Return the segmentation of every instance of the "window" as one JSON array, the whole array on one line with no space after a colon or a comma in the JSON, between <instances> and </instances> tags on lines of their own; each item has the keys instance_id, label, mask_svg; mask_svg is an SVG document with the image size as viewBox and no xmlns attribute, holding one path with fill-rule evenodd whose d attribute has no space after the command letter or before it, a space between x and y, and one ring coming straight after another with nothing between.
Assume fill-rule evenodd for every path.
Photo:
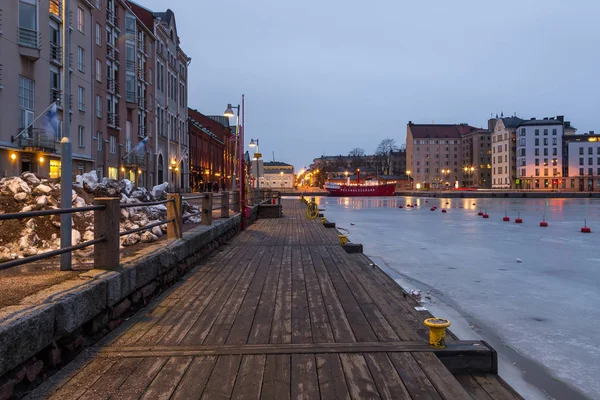
<instances>
[{"instance_id":1,"label":"window","mask_svg":"<svg viewBox=\"0 0 600 400\"><path fill-rule=\"evenodd\" d=\"M544 161L544 166L547 166L548 164L548 158L545 158Z\"/></svg>"},{"instance_id":2,"label":"window","mask_svg":"<svg viewBox=\"0 0 600 400\"><path fill-rule=\"evenodd\" d=\"M520 136L526 136L526 129L524 128L522 128L520 132ZM499 137L498 135L498 139L501 140L501 134Z\"/></svg>"},{"instance_id":3,"label":"window","mask_svg":"<svg viewBox=\"0 0 600 400\"><path fill-rule=\"evenodd\" d=\"M95 3L97 9L101 9L102 5L101 4L101 0L96 0Z\"/></svg>"},{"instance_id":4,"label":"window","mask_svg":"<svg viewBox=\"0 0 600 400\"><path fill-rule=\"evenodd\" d=\"M102 97L97 95L96 98L96 110L97 118L102 118Z\"/></svg>"},{"instance_id":5,"label":"window","mask_svg":"<svg viewBox=\"0 0 600 400\"><path fill-rule=\"evenodd\" d=\"M557 154L557 148L553 148L553 155L556 156Z\"/></svg>"},{"instance_id":6,"label":"window","mask_svg":"<svg viewBox=\"0 0 600 400\"><path fill-rule=\"evenodd\" d=\"M100 24L96 23L96 30L95 34L96 38L95 37L97 46L101 46L102 42L102 38L101 40L102 34L102 28Z\"/></svg>"},{"instance_id":7,"label":"window","mask_svg":"<svg viewBox=\"0 0 600 400\"><path fill-rule=\"evenodd\" d=\"M598 146L597 149L597 154L600 155L600 146Z\"/></svg>"},{"instance_id":8,"label":"window","mask_svg":"<svg viewBox=\"0 0 600 400\"><path fill-rule=\"evenodd\" d=\"M535 145L538 146L539 146L539 138L535 138Z\"/></svg>"},{"instance_id":9,"label":"window","mask_svg":"<svg viewBox=\"0 0 600 400\"><path fill-rule=\"evenodd\" d=\"M84 33L84 19L85 17L84 10L79 7L77 9L77 29L82 33Z\"/></svg>"},{"instance_id":10,"label":"window","mask_svg":"<svg viewBox=\"0 0 600 400\"><path fill-rule=\"evenodd\" d=\"M537 157L535 160L535 166L539 166L539 160Z\"/></svg>"},{"instance_id":11,"label":"window","mask_svg":"<svg viewBox=\"0 0 600 400\"><path fill-rule=\"evenodd\" d=\"M588 153L589 155L593 155L593 149L592 147L588 147Z\"/></svg>"},{"instance_id":12,"label":"window","mask_svg":"<svg viewBox=\"0 0 600 400\"><path fill-rule=\"evenodd\" d=\"M535 156L539 156L540 154L539 148L536 148L535 151Z\"/></svg>"},{"instance_id":13,"label":"window","mask_svg":"<svg viewBox=\"0 0 600 400\"><path fill-rule=\"evenodd\" d=\"M585 158L581 157L579 159L579 164L580 166L584 165L584 159Z\"/></svg>"},{"instance_id":14,"label":"window","mask_svg":"<svg viewBox=\"0 0 600 400\"><path fill-rule=\"evenodd\" d=\"M535 176L539 176L540 174L539 169L535 169Z\"/></svg>"},{"instance_id":15,"label":"window","mask_svg":"<svg viewBox=\"0 0 600 400\"><path fill-rule=\"evenodd\" d=\"M98 151L102 151L103 145L103 137L102 132L98 131L97 134L97 149Z\"/></svg>"},{"instance_id":16,"label":"window","mask_svg":"<svg viewBox=\"0 0 600 400\"><path fill-rule=\"evenodd\" d=\"M594 158L590 157L588 159L588 165L593 165L593 159Z\"/></svg>"},{"instance_id":17,"label":"window","mask_svg":"<svg viewBox=\"0 0 600 400\"><path fill-rule=\"evenodd\" d=\"M553 168L553 176L557 176L558 174L558 170L557 168Z\"/></svg>"},{"instance_id":18,"label":"window","mask_svg":"<svg viewBox=\"0 0 600 400\"><path fill-rule=\"evenodd\" d=\"M548 129L544 129L544 135L547 136L548 134Z\"/></svg>"},{"instance_id":19,"label":"window","mask_svg":"<svg viewBox=\"0 0 600 400\"><path fill-rule=\"evenodd\" d=\"M102 82L102 65L101 60L97 59L96 62L96 79L98 82Z\"/></svg>"},{"instance_id":20,"label":"window","mask_svg":"<svg viewBox=\"0 0 600 400\"><path fill-rule=\"evenodd\" d=\"M525 146L526 144L526 138L521 138L520 141L520 146Z\"/></svg>"},{"instance_id":21,"label":"window","mask_svg":"<svg viewBox=\"0 0 600 400\"><path fill-rule=\"evenodd\" d=\"M20 75L19 94L19 104L20 108L19 115L19 127L24 128L28 126L33 122L34 118L33 112L34 110L34 81L24 77Z\"/></svg>"},{"instance_id":22,"label":"window","mask_svg":"<svg viewBox=\"0 0 600 400\"><path fill-rule=\"evenodd\" d=\"M548 156L548 148L544 148L544 156Z\"/></svg>"},{"instance_id":23,"label":"window","mask_svg":"<svg viewBox=\"0 0 600 400\"><path fill-rule=\"evenodd\" d=\"M597 164L600 165L600 157L598 157L597 160Z\"/></svg>"},{"instance_id":24,"label":"window","mask_svg":"<svg viewBox=\"0 0 600 400\"><path fill-rule=\"evenodd\" d=\"M78 107L79 111L81 111L85 112L85 89L82 87L78 87Z\"/></svg>"},{"instance_id":25,"label":"window","mask_svg":"<svg viewBox=\"0 0 600 400\"><path fill-rule=\"evenodd\" d=\"M593 168L588 168L588 175L593 175Z\"/></svg>"},{"instance_id":26,"label":"window","mask_svg":"<svg viewBox=\"0 0 600 400\"><path fill-rule=\"evenodd\" d=\"M85 52L83 48L79 46L78 47L78 70L81 72L85 72Z\"/></svg>"},{"instance_id":27,"label":"window","mask_svg":"<svg viewBox=\"0 0 600 400\"><path fill-rule=\"evenodd\" d=\"M538 136L539 136L539 129L535 129L535 135Z\"/></svg>"},{"instance_id":28,"label":"window","mask_svg":"<svg viewBox=\"0 0 600 400\"><path fill-rule=\"evenodd\" d=\"M584 174L584 168L579 168L579 175L583 176Z\"/></svg>"},{"instance_id":29,"label":"window","mask_svg":"<svg viewBox=\"0 0 600 400\"><path fill-rule=\"evenodd\" d=\"M579 150L579 155L583 155L584 154L584 150L583 147L580 147Z\"/></svg>"},{"instance_id":30,"label":"window","mask_svg":"<svg viewBox=\"0 0 600 400\"><path fill-rule=\"evenodd\" d=\"M524 148L520 149L520 156L526 156L526 150L527 149ZM540 154L535 154L538 155Z\"/></svg>"},{"instance_id":31,"label":"window","mask_svg":"<svg viewBox=\"0 0 600 400\"><path fill-rule=\"evenodd\" d=\"M81 148L85 147L84 146L84 127L80 125L79 127L78 125L78 146Z\"/></svg>"},{"instance_id":32,"label":"window","mask_svg":"<svg viewBox=\"0 0 600 400\"><path fill-rule=\"evenodd\" d=\"M557 135L557 129L555 128L553 129L552 130L552 135Z\"/></svg>"},{"instance_id":33,"label":"window","mask_svg":"<svg viewBox=\"0 0 600 400\"><path fill-rule=\"evenodd\" d=\"M548 138L544 138L544 145L547 146L548 144Z\"/></svg>"},{"instance_id":34,"label":"window","mask_svg":"<svg viewBox=\"0 0 600 400\"><path fill-rule=\"evenodd\" d=\"M552 144L555 145L557 145L557 138L553 138L552 140Z\"/></svg>"},{"instance_id":35,"label":"window","mask_svg":"<svg viewBox=\"0 0 600 400\"><path fill-rule=\"evenodd\" d=\"M126 32L135 34L136 30L136 21L135 16L130 13L127 13L126 16L126 25L125 23Z\"/></svg>"},{"instance_id":36,"label":"window","mask_svg":"<svg viewBox=\"0 0 600 400\"><path fill-rule=\"evenodd\" d=\"M149 68L148 71L148 75L147 77L149 85L152 85L153 77L153 73L152 68Z\"/></svg>"},{"instance_id":37,"label":"window","mask_svg":"<svg viewBox=\"0 0 600 400\"><path fill-rule=\"evenodd\" d=\"M116 154L117 150L117 145L116 136L112 136L112 134L109 139L109 150L111 154Z\"/></svg>"},{"instance_id":38,"label":"window","mask_svg":"<svg viewBox=\"0 0 600 400\"><path fill-rule=\"evenodd\" d=\"M526 170L527 169L523 168L521 170L521 176L526 176Z\"/></svg>"},{"instance_id":39,"label":"window","mask_svg":"<svg viewBox=\"0 0 600 400\"><path fill-rule=\"evenodd\" d=\"M35 1L25 1L21 0L19 2L18 19L19 35L18 39L20 45L37 48L39 44L37 32L38 29L37 24L37 6Z\"/></svg>"}]
</instances>

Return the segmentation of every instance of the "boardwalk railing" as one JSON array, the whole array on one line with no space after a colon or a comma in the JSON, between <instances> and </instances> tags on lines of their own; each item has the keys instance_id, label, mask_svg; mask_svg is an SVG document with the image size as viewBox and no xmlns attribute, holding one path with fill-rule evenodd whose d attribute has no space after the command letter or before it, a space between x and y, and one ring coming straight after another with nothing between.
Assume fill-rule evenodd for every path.
<instances>
[{"instance_id":1,"label":"boardwalk railing","mask_svg":"<svg viewBox=\"0 0 600 400\"><path fill-rule=\"evenodd\" d=\"M178 193L169 193L166 200L140 203L121 204L119 198L95 198L94 205L67 209L58 209L0 214L0 221L11 220L21 220L36 217L78 213L94 211L94 239L79 244L45 252L32 256L0 263L0 270L3 270L86 248L94 245L94 268L101 269L115 269L119 267L120 257L120 237L153 229L155 227L167 224L167 239L174 240L182 238L182 226L185 219L200 215L202 225L212 225L213 210L221 210L220 218L229 218L230 208L239 213L239 192L234 192L233 196L228 192L217 194L209 193L184 197ZM120 210L135 207L157 206L165 204L167 213L165 220L161 220L144 226L120 232ZM183 215L182 210L183 201L202 199L202 203L198 212ZM213 199L216 195L221 198L221 204L213 209Z\"/></svg>"}]
</instances>

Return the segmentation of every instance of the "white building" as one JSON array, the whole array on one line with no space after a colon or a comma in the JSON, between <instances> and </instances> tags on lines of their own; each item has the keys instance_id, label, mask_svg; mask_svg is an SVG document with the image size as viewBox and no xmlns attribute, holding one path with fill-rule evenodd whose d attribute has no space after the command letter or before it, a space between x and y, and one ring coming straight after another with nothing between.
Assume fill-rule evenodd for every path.
<instances>
[{"instance_id":1,"label":"white building","mask_svg":"<svg viewBox=\"0 0 600 400\"><path fill-rule=\"evenodd\" d=\"M260 187L266 189L272 189L276 190L287 189L294 189L294 167L291 165L286 163L273 161L274 162L265 162L263 165L263 173L260 178Z\"/></svg>"},{"instance_id":2,"label":"white building","mask_svg":"<svg viewBox=\"0 0 600 400\"><path fill-rule=\"evenodd\" d=\"M565 147L568 151L565 158L567 165L565 169L568 176L564 178L562 187L568 190L577 191L596 191L600 190L600 135L595 135L593 131L588 134L578 135L569 135L564 138Z\"/></svg>"},{"instance_id":3,"label":"white building","mask_svg":"<svg viewBox=\"0 0 600 400\"><path fill-rule=\"evenodd\" d=\"M500 117L502 118L490 119L488 122L489 129L492 133L492 189L507 189L514 188L516 184L516 164L515 160L516 148L516 127L524 121L517 117Z\"/></svg>"},{"instance_id":4,"label":"white building","mask_svg":"<svg viewBox=\"0 0 600 400\"><path fill-rule=\"evenodd\" d=\"M516 138L517 178L520 182L520 187L524 189L558 189L562 181L563 171L562 139L564 134L572 134L576 130L571 127L569 121L565 122L563 115L555 118L533 119L521 123L517 128Z\"/></svg>"}]
</instances>

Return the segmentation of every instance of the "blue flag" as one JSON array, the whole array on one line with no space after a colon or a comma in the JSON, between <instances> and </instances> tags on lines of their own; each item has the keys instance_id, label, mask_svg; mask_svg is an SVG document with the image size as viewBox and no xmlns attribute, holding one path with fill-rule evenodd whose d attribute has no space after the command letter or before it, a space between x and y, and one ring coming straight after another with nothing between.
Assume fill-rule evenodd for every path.
<instances>
[{"instance_id":1,"label":"blue flag","mask_svg":"<svg viewBox=\"0 0 600 400\"><path fill-rule=\"evenodd\" d=\"M148 142L150 136L146 136L143 140L138 143L131 151L130 154L133 154L137 156L141 156L144 155L146 143Z\"/></svg>"},{"instance_id":2,"label":"blue flag","mask_svg":"<svg viewBox=\"0 0 600 400\"><path fill-rule=\"evenodd\" d=\"M47 112L41 124L41 128L46 132L46 134L55 136L57 140L60 140L61 138L57 136L58 132L58 125L57 108L56 103L53 103L49 110Z\"/></svg>"}]
</instances>

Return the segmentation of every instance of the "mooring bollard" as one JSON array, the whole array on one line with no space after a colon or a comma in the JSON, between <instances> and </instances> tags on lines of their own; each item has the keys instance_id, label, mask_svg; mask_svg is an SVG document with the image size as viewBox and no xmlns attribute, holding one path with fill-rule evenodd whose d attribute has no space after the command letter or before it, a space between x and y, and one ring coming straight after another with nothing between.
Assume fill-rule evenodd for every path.
<instances>
[{"instance_id":1,"label":"mooring bollard","mask_svg":"<svg viewBox=\"0 0 600 400\"><path fill-rule=\"evenodd\" d=\"M435 348L446 348L445 336L446 338L446 328L450 326L451 324L449 320L440 318L429 318L424 321L425 325L430 328L430 334L429 341L430 347Z\"/></svg>"},{"instance_id":2,"label":"mooring bollard","mask_svg":"<svg viewBox=\"0 0 600 400\"><path fill-rule=\"evenodd\" d=\"M201 211L201 225L212 225L212 219L213 197L213 193L208 192L202 200Z\"/></svg>"},{"instance_id":3,"label":"mooring bollard","mask_svg":"<svg viewBox=\"0 0 600 400\"><path fill-rule=\"evenodd\" d=\"M343 234L339 235L340 245L346 245L347 243L347 235L341 235Z\"/></svg>"},{"instance_id":4,"label":"mooring bollard","mask_svg":"<svg viewBox=\"0 0 600 400\"><path fill-rule=\"evenodd\" d=\"M169 240L178 239L182 238L182 210L181 206L182 202L181 198L181 194L177 193L167 193L167 200L173 200L166 203L167 211L167 220L173 219L173 222L167 223L167 237Z\"/></svg>"},{"instance_id":5,"label":"mooring bollard","mask_svg":"<svg viewBox=\"0 0 600 400\"><path fill-rule=\"evenodd\" d=\"M119 267L120 259L120 238L119 234L120 208L120 199L116 198L95 198L94 205L104 205L106 209L94 211L94 239L98 239L104 236L104 241L94 244L94 268L99 269L115 270Z\"/></svg>"}]
</instances>

